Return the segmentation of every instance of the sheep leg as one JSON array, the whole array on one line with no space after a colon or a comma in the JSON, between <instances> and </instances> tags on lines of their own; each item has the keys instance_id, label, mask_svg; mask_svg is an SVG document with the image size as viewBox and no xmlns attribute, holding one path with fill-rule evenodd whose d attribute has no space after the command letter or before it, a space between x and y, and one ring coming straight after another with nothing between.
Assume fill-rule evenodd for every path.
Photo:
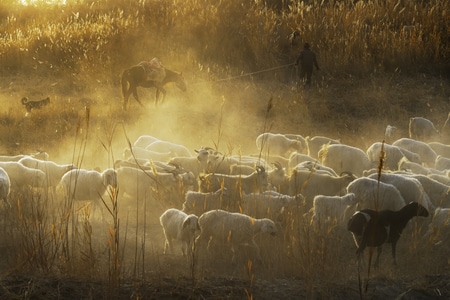
<instances>
[{"instance_id":1,"label":"sheep leg","mask_svg":"<svg viewBox=\"0 0 450 300\"><path fill-rule=\"evenodd\" d=\"M380 246L381 247L377 247L377 255L375 263L375 265L374 265L376 269L379 267L379 259L382 251L382 247Z\"/></svg>"},{"instance_id":2,"label":"sheep leg","mask_svg":"<svg viewBox=\"0 0 450 300\"><path fill-rule=\"evenodd\" d=\"M260 249L259 247L253 239L252 242L251 247L252 245L255 249L257 262L260 263L262 263L262 258L260 254Z\"/></svg>"},{"instance_id":3,"label":"sheep leg","mask_svg":"<svg viewBox=\"0 0 450 300\"><path fill-rule=\"evenodd\" d=\"M396 242L394 242L396 241L392 242L392 251L393 263L395 267L397 265L396 258Z\"/></svg>"}]
</instances>

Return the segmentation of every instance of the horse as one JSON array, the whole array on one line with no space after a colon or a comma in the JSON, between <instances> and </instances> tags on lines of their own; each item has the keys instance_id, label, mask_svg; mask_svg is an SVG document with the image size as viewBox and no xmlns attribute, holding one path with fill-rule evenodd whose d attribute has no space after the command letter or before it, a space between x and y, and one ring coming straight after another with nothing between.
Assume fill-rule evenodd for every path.
<instances>
[{"instance_id":1,"label":"horse","mask_svg":"<svg viewBox=\"0 0 450 300\"><path fill-rule=\"evenodd\" d=\"M144 106L139 99L137 92L137 87L151 88L154 87L156 88L156 95L155 106L159 99L161 92L163 95L162 102L166 95L166 90L162 87L170 82L174 82L179 89L183 91L187 91L186 83L181 73L167 69L165 69L165 75L164 79L160 82L153 80L147 80L147 72L144 66L139 64L131 67L123 71L121 77L121 81L123 101L123 109L126 110L129 97L132 93L138 103L142 106Z\"/></svg>"}]
</instances>

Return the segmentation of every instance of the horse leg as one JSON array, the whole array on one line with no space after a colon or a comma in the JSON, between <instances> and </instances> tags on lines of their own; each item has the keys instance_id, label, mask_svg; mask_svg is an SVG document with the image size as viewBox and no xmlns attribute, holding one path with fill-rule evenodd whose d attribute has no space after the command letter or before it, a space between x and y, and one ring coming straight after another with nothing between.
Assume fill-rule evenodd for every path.
<instances>
[{"instance_id":1,"label":"horse leg","mask_svg":"<svg viewBox=\"0 0 450 300\"><path fill-rule=\"evenodd\" d=\"M141 103L141 102L137 93L137 88L134 86L132 90L133 95L136 101L143 107L145 106Z\"/></svg>"},{"instance_id":2,"label":"horse leg","mask_svg":"<svg viewBox=\"0 0 450 300\"><path fill-rule=\"evenodd\" d=\"M156 99L155 106L159 99L161 92L162 94L162 98L161 102L164 102L166 94L166 90L164 88L160 87L158 87L156 93Z\"/></svg>"}]
</instances>

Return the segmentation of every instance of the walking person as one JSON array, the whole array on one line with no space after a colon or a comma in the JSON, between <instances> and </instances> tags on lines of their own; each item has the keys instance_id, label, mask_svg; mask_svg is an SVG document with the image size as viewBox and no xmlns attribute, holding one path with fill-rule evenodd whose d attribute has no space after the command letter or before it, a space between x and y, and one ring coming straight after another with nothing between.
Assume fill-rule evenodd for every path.
<instances>
[{"instance_id":1,"label":"walking person","mask_svg":"<svg viewBox=\"0 0 450 300\"><path fill-rule=\"evenodd\" d=\"M311 49L310 51L310 47L309 43L305 43L304 48L300 53L296 60L295 64L296 66L300 66L299 76L301 81L305 82L305 76L306 78L306 85L309 86L311 85L311 79L313 71L313 69L314 65L318 71L319 67L317 62L316 55Z\"/></svg>"}]
</instances>

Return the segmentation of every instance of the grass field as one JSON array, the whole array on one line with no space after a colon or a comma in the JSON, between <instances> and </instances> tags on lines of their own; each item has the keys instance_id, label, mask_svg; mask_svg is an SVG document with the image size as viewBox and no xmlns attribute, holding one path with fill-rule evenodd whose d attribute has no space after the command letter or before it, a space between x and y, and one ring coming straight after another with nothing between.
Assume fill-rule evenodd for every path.
<instances>
[{"instance_id":1,"label":"grass field","mask_svg":"<svg viewBox=\"0 0 450 300\"><path fill-rule=\"evenodd\" d=\"M381 1L361 2L307 1L303 2L267 1L268 7L257 1L115 1L69 2L61 6L43 4L22 6L11 0L0 3L0 155L30 154L42 149L57 163L74 163L83 168L106 168L122 157L123 150L140 135L147 134L185 145L192 151L203 146L213 147L225 154L258 154L254 139L264 131L328 136L364 150L375 141L383 141L386 125L398 126L398 137L407 135L409 118L415 116L428 117L442 131L441 142L450 143L444 124L450 110L450 22L448 1ZM0 260L1 298L10 299L90 298L177 299L360 299L396 298L402 293L413 298L449 297L449 238L439 232L427 238L420 236L426 229L426 221L414 222L398 243L398 267L391 266L389 245L384 248L380 270L357 270L351 236L345 229L335 226L320 230L310 227L302 216L293 217L291 227L276 238L261 236L257 239L262 249L263 264L254 263L251 249L243 248L238 265L229 265L226 250L213 260L203 257L190 264L180 255L163 255L163 234L157 219L163 208L154 206L147 215L137 209L138 199L117 199L114 194L105 201L111 211L104 211L105 220L100 220L99 211L89 206L68 207L67 203L52 194L29 193L10 194L11 209L2 203L0 244L3 254ZM123 111L119 76L125 68L154 57L159 57L166 67L183 73L189 89L184 93L169 83L165 101L154 106L155 89L138 89L144 108L130 97L130 109ZM313 73L313 86L309 89L299 86L293 63L304 42L309 42L317 54L321 70ZM21 102L22 96L36 100L51 97L50 105L27 113ZM292 45L287 37L295 29L300 30L300 39ZM359 292L359 275L364 284L369 277L367 292Z\"/></svg>"}]
</instances>

